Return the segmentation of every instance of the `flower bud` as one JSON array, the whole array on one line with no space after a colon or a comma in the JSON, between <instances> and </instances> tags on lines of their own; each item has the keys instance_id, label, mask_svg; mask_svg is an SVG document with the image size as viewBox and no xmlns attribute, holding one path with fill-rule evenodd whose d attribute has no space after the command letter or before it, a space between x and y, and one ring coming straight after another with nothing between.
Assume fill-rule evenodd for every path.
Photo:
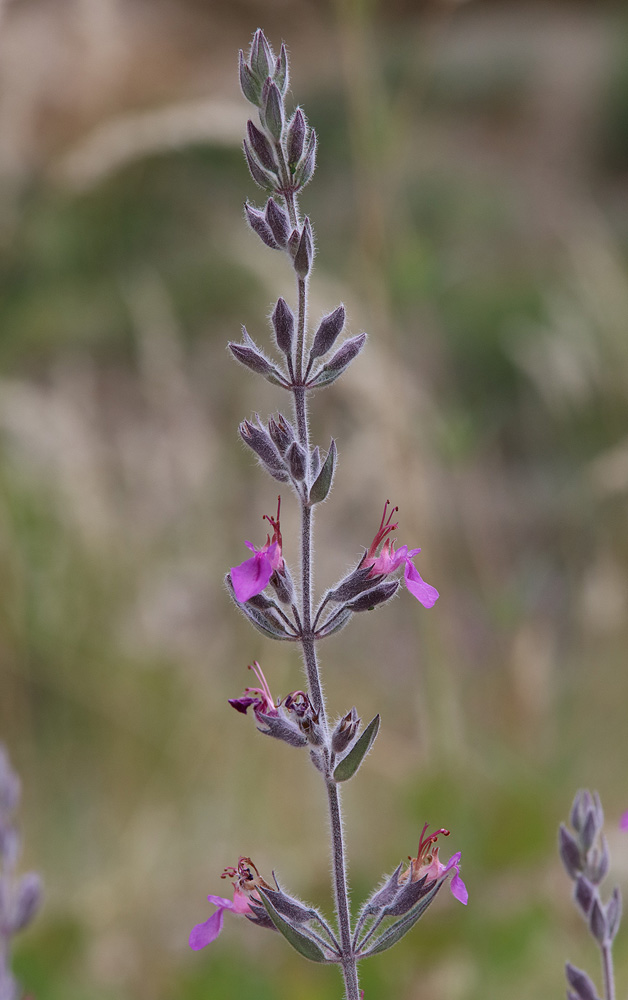
<instances>
[{"instance_id":1,"label":"flower bud","mask_svg":"<svg viewBox=\"0 0 628 1000\"><path fill-rule=\"evenodd\" d=\"M281 455L285 454L291 444L295 439L295 434L294 429L288 420L279 412L276 422L272 416L269 418L268 429L270 436Z\"/></svg>"},{"instance_id":2,"label":"flower bud","mask_svg":"<svg viewBox=\"0 0 628 1000\"><path fill-rule=\"evenodd\" d=\"M583 875L578 875L574 892L574 901L586 919L589 915L593 901L595 897L595 891L591 883Z\"/></svg>"},{"instance_id":3,"label":"flower bud","mask_svg":"<svg viewBox=\"0 0 628 1000\"><path fill-rule=\"evenodd\" d=\"M589 791L581 789L575 795L570 814L570 823L577 832L580 832L588 811L593 806L593 800Z\"/></svg>"},{"instance_id":4,"label":"flower bud","mask_svg":"<svg viewBox=\"0 0 628 1000\"><path fill-rule=\"evenodd\" d=\"M270 198L267 203L265 213L266 220L277 242L281 248L286 248L291 231L290 223L287 213L277 204L273 198Z\"/></svg>"},{"instance_id":5,"label":"flower bud","mask_svg":"<svg viewBox=\"0 0 628 1000\"><path fill-rule=\"evenodd\" d=\"M328 600L338 603L342 603L356 597L373 586L373 578L370 579L371 567L369 566L363 568L360 564L354 571L345 578L332 590L327 594Z\"/></svg>"},{"instance_id":6,"label":"flower bud","mask_svg":"<svg viewBox=\"0 0 628 1000\"><path fill-rule=\"evenodd\" d=\"M400 888L399 877L403 865L400 863L396 870L387 879L381 887L376 890L364 906L363 909L365 913L375 913L392 903Z\"/></svg>"},{"instance_id":7,"label":"flower bud","mask_svg":"<svg viewBox=\"0 0 628 1000\"><path fill-rule=\"evenodd\" d=\"M293 341L295 324L294 315L284 299L280 297L277 302L271 318L277 344L280 349L287 357L291 356Z\"/></svg>"},{"instance_id":8,"label":"flower bud","mask_svg":"<svg viewBox=\"0 0 628 1000\"><path fill-rule=\"evenodd\" d=\"M285 96L289 83L289 69L288 64L287 51L284 43L282 43L279 56L277 58L273 78L279 89L282 96Z\"/></svg>"},{"instance_id":9,"label":"flower bud","mask_svg":"<svg viewBox=\"0 0 628 1000\"><path fill-rule=\"evenodd\" d=\"M281 138L284 123L283 104L279 89L275 82L267 80L262 92L263 110L260 114L265 126L274 139L278 142Z\"/></svg>"},{"instance_id":10,"label":"flower bud","mask_svg":"<svg viewBox=\"0 0 628 1000\"><path fill-rule=\"evenodd\" d=\"M608 929L605 912L597 896L593 901L589 915L589 928L592 935L599 944L604 946L608 941Z\"/></svg>"},{"instance_id":11,"label":"flower bud","mask_svg":"<svg viewBox=\"0 0 628 1000\"><path fill-rule=\"evenodd\" d=\"M294 171L294 182L301 188L307 184L313 175L316 163L317 139L315 131L311 130L305 151L302 156Z\"/></svg>"},{"instance_id":12,"label":"flower bud","mask_svg":"<svg viewBox=\"0 0 628 1000\"><path fill-rule=\"evenodd\" d=\"M278 616L273 607L266 610L259 610L255 605L254 599L250 599L243 603L236 599L232 581L228 573L226 581L228 589L236 602L239 609L254 627L267 637L279 641L294 640L294 633L287 630L284 623Z\"/></svg>"},{"instance_id":13,"label":"flower bud","mask_svg":"<svg viewBox=\"0 0 628 1000\"><path fill-rule=\"evenodd\" d=\"M622 900L619 888L615 887L612 892L611 897L606 907L606 918L608 929L608 935L611 943L618 932L622 911Z\"/></svg>"},{"instance_id":14,"label":"flower bud","mask_svg":"<svg viewBox=\"0 0 628 1000\"><path fill-rule=\"evenodd\" d=\"M399 582L396 580L383 582L362 594L345 606L353 612L360 612L373 610L376 606L385 602L392 598L396 593L399 587Z\"/></svg>"},{"instance_id":15,"label":"flower bud","mask_svg":"<svg viewBox=\"0 0 628 1000\"><path fill-rule=\"evenodd\" d=\"M596 813L592 807L587 813L581 829L579 838L581 847L584 854L588 853L594 842L597 832Z\"/></svg>"},{"instance_id":16,"label":"flower bud","mask_svg":"<svg viewBox=\"0 0 628 1000\"><path fill-rule=\"evenodd\" d=\"M318 371L311 384L318 386L329 384L341 375L349 365L361 351L366 341L366 334L362 333L345 341L328 362Z\"/></svg>"},{"instance_id":17,"label":"flower bud","mask_svg":"<svg viewBox=\"0 0 628 1000\"><path fill-rule=\"evenodd\" d=\"M244 345L229 342L228 346L235 358L246 367L255 372L266 376L274 373L279 374L278 370L259 352L254 349Z\"/></svg>"},{"instance_id":18,"label":"flower bud","mask_svg":"<svg viewBox=\"0 0 628 1000\"><path fill-rule=\"evenodd\" d=\"M289 570L287 564L284 559L282 568L274 571L270 578L270 583L281 602L289 605L295 602L295 591L293 581Z\"/></svg>"},{"instance_id":19,"label":"flower bud","mask_svg":"<svg viewBox=\"0 0 628 1000\"><path fill-rule=\"evenodd\" d=\"M40 905L42 897L42 884L40 876L33 871L22 876L17 886L13 911L11 919L11 928L13 933L20 931L32 921Z\"/></svg>"},{"instance_id":20,"label":"flower bud","mask_svg":"<svg viewBox=\"0 0 628 1000\"><path fill-rule=\"evenodd\" d=\"M246 140L244 140L243 147L249 170L254 181L263 189L267 191L274 191L278 184L278 178L274 173L261 167L256 158L253 154Z\"/></svg>"},{"instance_id":21,"label":"flower bud","mask_svg":"<svg viewBox=\"0 0 628 1000\"><path fill-rule=\"evenodd\" d=\"M283 741L292 746L301 747L307 744L307 738L300 730L297 724L281 715L276 716L260 715L259 720L267 728L258 727L259 731L264 734Z\"/></svg>"},{"instance_id":22,"label":"flower bud","mask_svg":"<svg viewBox=\"0 0 628 1000\"><path fill-rule=\"evenodd\" d=\"M262 29L257 29L253 38L250 51L249 60L252 71L262 83L273 72L275 60L274 55Z\"/></svg>"},{"instance_id":23,"label":"flower bud","mask_svg":"<svg viewBox=\"0 0 628 1000\"><path fill-rule=\"evenodd\" d=\"M262 425L257 426L246 420L240 424L239 432L244 442L256 453L267 470L274 478L281 482L289 482L289 476L285 465L273 443L268 433Z\"/></svg>"},{"instance_id":24,"label":"flower bud","mask_svg":"<svg viewBox=\"0 0 628 1000\"><path fill-rule=\"evenodd\" d=\"M599 1000L594 985L586 973L567 962L565 967L566 977L576 996L581 1000Z\"/></svg>"},{"instance_id":25,"label":"flower bud","mask_svg":"<svg viewBox=\"0 0 628 1000\"><path fill-rule=\"evenodd\" d=\"M304 923L316 917L316 911L310 907L307 906L300 901L288 895L278 886L276 891L269 888L264 888L264 894L269 898L276 910L294 924Z\"/></svg>"},{"instance_id":26,"label":"flower bud","mask_svg":"<svg viewBox=\"0 0 628 1000\"><path fill-rule=\"evenodd\" d=\"M272 249L279 249L279 245L275 239L271 228L262 213L255 209L246 201L244 208L247 220L252 229L256 232L265 245Z\"/></svg>"},{"instance_id":27,"label":"flower bud","mask_svg":"<svg viewBox=\"0 0 628 1000\"><path fill-rule=\"evenodd\" d=\"M326 766L325 759L322 753L318 751L311 747L310 752L310 759L317 770L323 774L325 774L326 770Z\"/></svg>"},{"instance_id":28,"label":"flower bud","mask_svg":"<svg viewBox=\"0 0 628 1000\"><path fill-rule=\"evenodd\" d=\"M561 822L559 829L559 854L567 873L572 879L576 879L582 870L582 861L579 847L575 838Z\"/></svg>"},{"instance_id":29,"label":"flower bud","mask_svg":"<svg viewBox=\"0 0 628 1000\"><path fill-rule=\"evenodd\" d=\"M239 57L239 73L241 90L245 98L251 103L259 107L261 99L262 84L258 81L244 57L242 50L240 50Z\"/></svg>"},{"instance_id":30,"label":"flower bud","mask_svg":"<svg viewBox=\"0 0 628 1000\"><path fill-rule=\"evenodd\" d=\"M255 125L250 119L247 123L247 132L250 148L256 156L261 166L276 173L277 171L277 165L271 145L267 138Z\"/></svg>"},{"instance_id":31,"label":"flower bud","mask_svg":"<svg viewBox=\"0 0 628 1000\"><path fill-rule=\"evenodd\" d=\"M286 710L294 714L299 727L313 746L320 746L324 741L324 734L320 722L319 714L314 708L307 694L301 691L297 691L287 696L284 702Z\"/></svg>"},{"instance_id":32,"label":"flower bud","mask_svg":"<svg viewBox=\"0 0 628 1000\"><path fill-rule=\"evenodd\" d=\"M267 929L276 930L275 926L263 907L260 905L256 905L253 901L249 900L249 912L245 913L244 915L248 920L256 925Z\"/></svg>"},{"instance_id":33,"label":"flower bud","mask_svg":"<svg viewBox=\"0 0 628 1000\"><path fill-rule=\"evenodd\" d=\"M306 121L301 108L298 107L289 123L287 131L287 143L288 163L291 168L295 168L302 155L306 132Z\"/></svg>"},{"instance_id":34,"label":"flower bud","mask_svg":"<svg viewBox=\"0 0 628 1000\"><path fill-rule=\"evenodd\" d=\"M251 606L259 610L265 611L276 606L274 601L267 597L262 593L254 595L247 599L246 603Z\"/></svg>"},{"instance_id":35,"label":"flower bud","mask_svg":"<svg viewBox=\"0 0 628 1000\"><path fill-rule=\"evenodd\" d=\"M587 858L585 869L586 874L594 884L600 885L608 872L610 865L610 860L607 839L602 836L600 848L596 847L591 850Z\"/></svg>"},{"instance_id":36,"label":"flower bud","mask_svg":"<svg viewBox=\"0 0 628 1000\"><path fill-rule=\"evenodd\" d=\"M428 894L434 887L436 879L427 880L426 875L415 881L408 881L402 885L394 899L391 903L386 906L386 915L395 916L400 916L408 912L420 899Z\"/></svg>"},{"instance_id":37,"label":"flower bud","mask_svg":"<svg viewBox=\"0 0 628 1000\"><path fill-rule=\"evenodd\" d=\"M345 310L342 304L331 313L327 315L322 319L315 335L310 354L310 360L322 356L328 352L344 327L345 319Z\"/></svg>"},{"instance_id":38,"label":"flower bud","mask_svg":"<svg viewBox=\"0 0 628 1000\"><path fill-rule=\"evenodd\" d=\"M305 480L306 472L307 457L305 450L297 441L293 441L288 450L286 455L286 459L291 475L298 482Z\"/></svg>"},{"instance_id":39,"label":"flower bud","mask_svg":"<svg viewBox=\"0 0 628 1000\"><path fill-rule=\"evenodd\" d=\"M339 754L344 752L354 740L361 720L358 716L357 710L354 706L346 715L339 720L332 734L331 745L333 752Z\"/></svg>"},{"instance_id":40,"label":"flower bud","mask_svg":"<svg viewBox=\"0 0 628 1000\"><path fill-rule=\"evenodd\" d=\"M306 217L294 258L294 268L298 276L303 279L307 277L312 265L314 252L311 225L308 217Z\"/></svg>"}]
</instances>

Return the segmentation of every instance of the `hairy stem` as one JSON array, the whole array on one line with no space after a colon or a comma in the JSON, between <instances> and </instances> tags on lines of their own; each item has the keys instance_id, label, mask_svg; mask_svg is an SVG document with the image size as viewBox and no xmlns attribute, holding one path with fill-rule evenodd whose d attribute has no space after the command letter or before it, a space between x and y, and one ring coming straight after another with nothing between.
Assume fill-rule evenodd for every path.
<instances>
[{"instance_id":1,"label":"hairy stem","mask_svg":"<svg viewBox=\"0 0 628 1000\"><path fill-rule=\"evenodd\" d=\"M612 947L609 942L601 946L604 986L604 996L605 1000L615 1000L615 989L613 963L612 952Z\"/></svg>"},{"instance_id":2,"label":"hairy stem","mask_svg":"<svg viewBox=\"0 0 628 1000\"><path fill-rule=\"evenodd\" d=\"M337 915L339 925L343 975L345 982L347 1000L359 1000L357 965L352 945L344 843L343 836L340 795L337 783L327 779L327 787L331 825L333 874Z\"/></svg>"},{"instance_id":3,"label":"hairy stem","mask_svg":"<svg viewBox=\"0 0 628 1000\"><path fill-rule=\"evenodd\" d=\"M326 782L330 814L333 880L340 940L341 963L345 985L346 1000L359 1000L359 991L356 958L353 950L349 907L340 797L337 784L328 776ZM312 546L313 524L312 509L303 498L301 504L301 590L302 646L310 697L319 717L319 721L325 736L329 761L329 733L312 626ZM296 384L293 389L297 431L300 443L309 457L308 411L307 391L303 386L303 362L305 343L305 321L307 305L307 282L303 279L298 279L298 296L299 302L297 326L296 359Z\"/></svg>"}]
</instances>

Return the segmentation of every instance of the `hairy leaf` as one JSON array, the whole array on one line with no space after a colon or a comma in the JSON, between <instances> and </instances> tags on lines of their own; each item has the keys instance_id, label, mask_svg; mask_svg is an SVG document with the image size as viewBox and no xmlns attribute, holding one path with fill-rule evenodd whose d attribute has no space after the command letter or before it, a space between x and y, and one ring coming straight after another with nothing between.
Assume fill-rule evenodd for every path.
<instances>
[{"instance_id":1,"label":"hairy leaf","mask_svg":"<svg viewBox=\"0 0 628 1000\"><path fill-rule=\"evenodd\" d=\"M340 782L348 780L356 773L366 755L370 749L376 737L379 727L381 715L377 714L365 729L354 745L344 758L338 763L334 771L333 777L336 782Z\"/></svg>"}]
</instances>

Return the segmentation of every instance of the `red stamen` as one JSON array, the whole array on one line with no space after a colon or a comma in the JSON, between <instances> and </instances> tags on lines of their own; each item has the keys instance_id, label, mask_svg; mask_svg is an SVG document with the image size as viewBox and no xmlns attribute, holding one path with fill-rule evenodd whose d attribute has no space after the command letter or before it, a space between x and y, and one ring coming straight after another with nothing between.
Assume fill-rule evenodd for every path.
<instances>
[{"instance_id":1,"label":"red stamen","mask_svg":"<svg viewBox=\"0 0 628 1000\"><path fill-rule=\"evenodd\" d=\"M279 494L278 499L276 520L267 514L263 515L263 519L265 519L269 522L273 529L273 536L272 541L278 543L281 550L282 544L282 538L280 528L280 512L281 498ZM270 545L271 541L269 536L267 536L267 544Z\"/></svg>"},{"instance_id":2,"label":"red stamen","mask_svg":"<svg viewBox=\"0 0 628 1000\"><path fill-rule=\"evenodd\" d=\"M387 518L388 507L391 502L386 500L379 528L366 556L370 559L374 557L379 546L390 533L398 528L398 522L391 524L392 519L395 513L399 510L398 506L392 506Z\"/></svg>"},{"instance_id":3,"label":"red stamen","mask_svg":"<svg viewBox=\"0 0 628 1000\"><path fill-rule=\"evenodd\" d=\"M430 844L435 843L439 836L449 836L451 831L441 828L431 834L426 838L424 838L425 833L428 828L429 824L426 822L421 833L416 860L419 861L426 855Z\"/></svg>"}]
</instances>

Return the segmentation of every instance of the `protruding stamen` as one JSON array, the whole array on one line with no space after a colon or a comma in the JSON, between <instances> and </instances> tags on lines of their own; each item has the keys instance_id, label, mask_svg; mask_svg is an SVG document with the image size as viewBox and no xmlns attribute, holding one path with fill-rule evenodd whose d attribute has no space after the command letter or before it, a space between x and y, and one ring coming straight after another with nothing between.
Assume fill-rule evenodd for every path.
<instances>
[{"instance_id":1,"label":"protruding stamen","mask_svg":"<svg viewBox=\"0 0 628 1000\"><path fill-rule=\"evenodd\" d=\"M374 557L381 543L386 539L388 535L398 527L398 522L391 523L394 515L399 510L398 506L392 506L389 513L388 508L391 502L386 500L379 528L368 551L367 556L370 559Z\"/></svg>"},{"instance_id":2,"label":"protruding stamen","mask_svg":"<svg viewBox=\"0 0 628 1000\"><path fill-rule=\"evenodd\" d=\"M281 498L279 494L278 499L277 512L276 519L266 514L263 515L263 519L265 519L269 522L273 529L274 533L280 533L280 512Z\"/></svg>"},{"instance_id":3,"label":"protruding stamen","mask_svg":"<svg viewBox=\"0 0 628 1000\"><path fill-rule=\"evenodd\" d=\"M425 838L426 829L427 831L429 824L426 822L421 833L417 855L417 861L420 861L428 852L430 844L435 843L439 836L450 836L450 831L443 828L439 829Z\"/></svg>"},{"instance_id":4,"label":"protruding stamen","mask_svg":"<svg viewBox=\"0 0 628 1000\"><path fill-rule=\"evenodd\" d=\"M248 669L250 669L254 672L260 683L262 692L266 697L271 705L274 705L273 698L268 684L258 661L254 661L253 665L248 665ZM246 691L253 691L256 689L247 688Z\"/></svg>"}]
</instances>

